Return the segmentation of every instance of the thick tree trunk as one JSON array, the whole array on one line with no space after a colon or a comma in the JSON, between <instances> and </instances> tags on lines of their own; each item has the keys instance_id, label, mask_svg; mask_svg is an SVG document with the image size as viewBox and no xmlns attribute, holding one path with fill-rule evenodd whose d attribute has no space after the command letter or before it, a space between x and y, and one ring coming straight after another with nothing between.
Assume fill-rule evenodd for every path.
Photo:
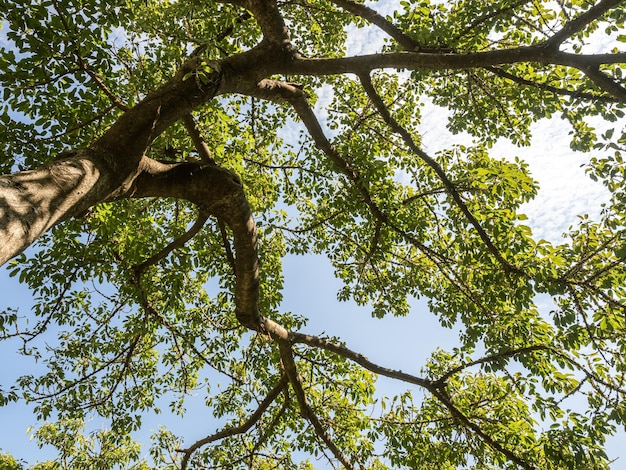
<instances>
[{"instance_id":1,"label":"thick tree trunk","mask_svg":"<svg viewBox=\"0 0 626 470\"><path fill-rule=\"evenodd\" d=\"M80 215L93 205L106 199L112 192L111 175L91 157L91 151L81 150L70 156L57 160L41 168L8 175L0 175L0 257L0 265L24 250L46 231L59 222L70 217Z\"/></svg>"},{"instance_id":2,"label":"thick tree trunk","mask_svg":"<svg viewBox=\"0 0 626 470\"><path fill-rule=\"evenodd\" d=\"M258 308L259 284L256 227L239 177L228 170L211 164L189 163L163 164L145 157L144 152L153 140L173 123L215 96L218 91L255 90L260 66L254 59L261 56L259 49L248 52L254 72L246 73L242 70L245 60L236 67L229 65L227 77L220 69L198 81L193 74L203 64L197 59L192 59L169 81L149 95L135 107L125 110L112 127L89 148L61 154L56 160L38 169L0 176L0 265L22 252L47 230L63 220L81 215L97 203L130 197L170 197L186 199L198 205L230 226L233 233L236 254L235 267L236 283L235 292L237 317L244 326L260 330L262 320Z\"/></svg>"}]
</instances>

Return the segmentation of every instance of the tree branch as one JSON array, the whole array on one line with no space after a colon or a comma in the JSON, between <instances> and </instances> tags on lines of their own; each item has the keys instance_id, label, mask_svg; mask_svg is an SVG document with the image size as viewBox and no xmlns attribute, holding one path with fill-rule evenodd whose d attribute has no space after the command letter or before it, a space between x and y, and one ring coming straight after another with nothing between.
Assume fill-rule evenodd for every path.
<instances>
[{"instance_id":1,"label":"tree branch","mask_svg":"<svg viewBox=\"0 0 626 470\"><path fill-rule=\"evenodd\" d=\"M194 119L191 113L183 115L183 123L191 138L202 162L206 164L216 164L212 156L209 148L197 127Z\"/></svg>"},{"instance_id":2,"label":"tree branch","mask_svg":"<svg viewBox=\"0 0 626 470\"><path fill-rule=\"evenodd\" d=\"M312 347L323 349L355 362L371 372L380 375L422 387L432 391L434 383L432 381L409 374L402 371L387 368L372 362L365 356L337 343L316 336L295 332L288 332L288 337L290 342L295 343L305 344Z\"/></svg>"},{"instance_id":3,"label":"tree branch","mask_svg":"<svg viewBox=\"0 0 626 470\"><path fill-rule=\"evenodd\" d=\"M162 163L144 157L142 165L143 171L138 175L128 193L128 197L172 197L186 199L197 204L226 223L233 233L235 253L235 298L237 318L243 326L256 330L260 328L262 319L259 309L259 271L256 226L240 179L236 174L222 167L188 162Z\"/></svg>"},{"instance_id":4,"label":"tree branch","mask_svg":"<svg viewBox=\"0 0 626 470\"><path fill-rule=\"evenodd\" d=\"M362 18L375 25L387 34L406 50L411 51L419 51L421 48L420 43L408 35L373 9L365 5L356 2L352 0L331 0L332 3L349 12L356 16Z\"/></svg>"},{"instance_id":5,"label":"tree branch","mask_svg":"<svg viewBox=\"0 0 626 470\"><path fill-rule=\"evenodd\" d=\"M486 247L504 268L508 272L519 272L520 270L507 261L502 255L499 249L495 246L490 237L462 199L460 194L439 163L423 151L415 142L409 132L405 129L394 119L380 96L375 89L373 85L369 74L359 74L362 86L383 119L395 133L399 134L409 148L427 164L431 168L435 171L458 207L478 233Z\"/></svg>"},{"instance_id":6,"label":"tree branch","mask_svg":"<svg viewBox=\"0 0 626 470\"><path fill-rule=\"evenodd\" d=\"M181 463L181 470L185 470L188 466L189 460L192 454L201 447L215 441L246 432L257 423L268 408L285 388L288 382L288 376L283 374L278 382L269 392L263 401L259 405L253 414L244 422L237 426L227 427L215 433L197 441L185 449L178 449L177 451L184 454Z\"/></svg>"},{"instance_id":7,"label":"tree branch","mask_svg":"<svg viewBox=\"0 0 626 470\"><path fill-rule=\"evenodd\" d=\"M614 96L623 102L626 102L626 89L603 72L597 67L589 67L583 70L586 76L590 78L599 88Z\"/></svg>"},{"instance_id":8,"label":"tree branch","mask_svg":"<svg viewBox=\"0 0 626 470\"><path fill-rule=\"evenodd\" d=\"M520 85L547 91L555 95L564 96L568 96L574 98L579 98L601 102L611 103L621 101L617 97L601 95L596 93L584 92L580 90L569 90L553 86L546 83L536 82L517 76L497 67L488 67L485 69L500 77Z\"/></svg>"},{"instance_id":9,"label":"tree branch","mask_svg":"<svg viewBox=\"0 0 626 470\"><path fill-rule=\"evenodd\" d=\"M284 341L278 341L282 363L294 391L302 414L312 425L317 435L332 453L342 464L346 469L351 470L355 468L347 457L336 445L309 404L301 382L301 378L298 373L294 358L291 343Z\"/></svg>"},{"instance_id":10,"label":"tree branch","mask_svg":"<svg viewBox=\"0 0 626 470\"><path fill-rule=\"evenodd\" d=\"M333 58L301 58L291 61L283 61L277 64L274 73L317 76L347 74L363 75L377 69L438 70L463 70L493 67L518 63L537 63L543 65L562 65L574 67L582 71L587 67L626 62L626 53L592 54L574 54L551 49L542 44L506 49L500 49L481 52L458 53L442 52L392 52Z\"/></svg>"},{"instance_id":11,"label":"tree branch","mask_svg":"<svg viewBox=\"0 0 626 470\"><path fill-rule=\"evenodd\" d=\"M474 432L490 447L496 451L501 453L507 457L508 459L526 470L536 470L536 467L527 462L510 450L508 449L498 442L488 434L477 424L473 422L455 406L445 390L441 389L436 389L433 394L450 412L452 416L462 423L466 428L470 429Z\"/></svg>"},{"instance_id":12,"label":"tree branch","mask_svg":"<svg viewBox=\"0 0 626 470\"><path fill-rule=\"evenodd\" d=\"M543 44L550 48L557 48L566 40L575 34L581 31L592 22L600 18L603 14L612 9L617 7L621 4L625 3L624 0L602 0L584 13L573 19L565 24L562 29L557 32Z\"/></svg>"},{"instance_id":13,"label":"tree branch","mask_svg":"<svg viewBox=\"0 0 626 470\"><path fill-rule=\"evenodd\" d=\"M170 243L161 250L133 268L140 274L148 267L153 265L168 256L174 250L182 247L198 233L204 226L209 217L209 213L204 209L200 208L196 221L190 229L182 235Z\"/></svg>"},{"instance_id":14,"label":"tree branch","mask_svg":"<svg viewBox=\"0 0 626 470\"><path fill-rule=\"evenodd\" d=\"M473 366L497 361L520 355L527 354L536 351L545 351L551 349L545 345L534 345L532 346L524 347L498 353L487 356L481 358L453 368L447 372L436 381L436 384L443 384L452 376L468 368Z\"/></svg>"},{"instance_id":15,"label":"tree branch","mask_svg":"<svg viewBox=\"0 0 626 470\"><path fill-rule=\"evenodd\" d=\"M337 354L358 364L371 372L425 388L449 410L451 414L465 426L473 431L488 445L525 469L530 470L535 468L526 462L514 453L492 438L460 411L453 403L444 388L446 384L440 380L435 382L407 374L403 372L385 368L371 362L364 356L336 343L314 336L289 331L272 321L265 318L265 328L281 346L281 358L286 359L282 356L292 353L284 344L285 342L306 344L313 347L317 347ZM477 364L489 360L484 358L474 362ZM540 345L527 348L529 352L535 348L539 349ZM306 400L306 397L300 397L299 400ZM294 384L290 375L290 383ZM521 349L515 352L521 353ZM291 367L295 368L295 363Z\"/></svg>"}]
</instances>

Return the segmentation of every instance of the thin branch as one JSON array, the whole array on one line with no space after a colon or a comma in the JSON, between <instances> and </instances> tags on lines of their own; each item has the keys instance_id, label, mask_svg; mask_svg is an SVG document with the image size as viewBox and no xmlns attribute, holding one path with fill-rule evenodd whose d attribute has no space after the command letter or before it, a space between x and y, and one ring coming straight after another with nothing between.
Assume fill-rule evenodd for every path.
<instances>
[{"instance_id":1,"label":"thin branch","mask_svg":"<svg viewBox=\"0 0 626 470\"><path fill-rule=\"evenodd\" d=\"M551 349L545 345L534 345L531 346L505 351L484 357L453 368L438 379L436 383L441 384L445 383L449 378L457 373L473 366L497 361L504 359L537 351L543 351Z\"/></svg>"},{"instance_id":2,"label":"thin branch","mask_svg":"<svg viewBox=\"0 0 626 470\"><path fill-rule=\"evenodd\" d=\"M345 213L345 210L337 210L329 214L328 216L316 221L305 227L301 228L291 228L284 226L278 227L281 229L297 235L303 234L314 230L319 227L324 225L341 214Z\"/></svg>"},{"instance_id":3,"label":"thin branch","mask_svg":"<svg viewBox=\"0 0 626 470\"><path fill-rule=\"evenodd\" d=\"M55 140L72 133L85 127L90 124L103 118L111 111L116 108L116 104L112 104L93 117L89 119L58 134L48 136L37 137L34 139L41 142L46 141Z\"/></svg>"},{"instance_id":4,"label":"thin branch","mask_svg":"<svg viewBox=\"0 0 626 470\"><path fill-rule=\"evenodd\" d=\"M271 421L266 427L265 431L259 438L255 443L251 453L256 453L264 444L271 435L279 422L289 408L291 404L289 393L287 388L285 386L283 393L285 397L283 403L280 409Z\"/></svg>"},{"instance_id":5,"label":"thin branch","mask_svg":"<svg viewBox=\"0 0 626 470\"><path fill-rule=\"evenodd\" d=\"M291 343L284 341L278 341L282 363L294 391L302 414L312 425L318 437L323 441L325 445L347 470L353 470L354 468L347 456L339 449L330 436L309 404L302 386L302 380L298 373L294 358Z\"/></svg>"},{"instance_id":6,"label":"thin branch","mask_svg":"<svg viewBox=\"0 0 626 470\"><path fill-rule=\"evenodd\" d=\"M430 391L435 387L432 381L409 374L399 370L390 369L379 365L371 361L365 356L337 343L316 336L295 332L288 332L288 337L290 342L295 343L305 344L312 347L323 349L355 362L371 372L380 375L422 387Z\"/></svg>"},{"instance_id":7,"label":"thin branch","mask_svg":"<svg viewBox=\"0 0 626 470\"><path fill-rule=\"evenodd\" d=\"M82 70L86 72L93 81L104 93L114 106L123 111L127 111L131 108L123 102L118 96L113 93L99 76L94 72L90 69L80 54L80 50L77 54L78 60Z\"/></svg>"},{"instance_id":8,"label":"thin branch","mask_svg":"<svg viewBox=\"0 0 626 470\"><path fill-rule=\"evenodd\" d=\"M236 274L236 266L235 257L233 253L224 222L218 219L218 227L220 231L222 242L226 255L226 257L233 271L233 274Z\"/></svg>"},{"instance_id":9,"label":"thin branch","mask_svg":"<svg viewBox=\"0 0 626 470\"><path fill-rule=\"evenodd\" d=\"M518 2L495 10L478 17L463 29L453 40L455 42L461 38L472 32L473 29L502 14L505 13L532 1L533 0L518 0Z\"/></svg>"},{"instance_id":10,"label":"thin branch","mask_svg":"<svg viewBox=\"0 0 626 470\"><path fill-rule=\"evenodd\" d=\"M375 105L384 121L389 125L392 131L400 135L410 149L425 162L428 166L434 170L461 211L478 233L483 242L487 248L503 267L508 272L520 272L520 269L513 265L504 258L499 249L495 246L490 237L465 203L455 185L449 178L439 163L427 154L416 144L409 132L394 119L387 107L373 85L369 74L360 74L359 77L365 91Z\"/></svg>"},{"instance_id":11,"label":"thin branch","mask_svg":"<svg viewBox=\"0 0 626 470\"><path fill-rule=\"evenodd\" d=\"M209 213L205 209L200 209L196 221L190 229L182 235L170 243L157 253L141 263L135 266L134 268L139 274L145 271L146 268L155 264L165 258L174 250L182 247L198 233L204 226L209 217Z\"/></svg>"},{"instance_id":12,"label":"thin branch","mask_svg":"<svg viewBox=\"0 0 626 470\"><path fill-rule=\"evenodd\" d=\"M617 238L619 234L615 234L600 245L594 250L585 254L584 256L581 256L579 260L569 269L562 275L558 277L555 281L560 282L564 282L570 279L581 271L586 263L588 262L603 251L609 248L609 247ZM584 283L586 283L593 279L594 275L593 277L585 279Z\"/></svg>"},{"instance_id":13,"label":"thin branch","mask_svg":"<svg viewBox=\"0 0 626 470\"><path fill-rule=\"evenodd\" d=\"M573 19L565 24L562 29L557 32L543 44L550 48L558 48L564 41L581 31L591 23L601 17L604 13L625 3L624 0L601 0L601 1L582 14Z\"/></svg>"},{"instance_id":14,"label":"thin branch","mask_svg":"<svg viewBox=\"0 0 626 470\"><path fill-rule=\"evenodd\" d=\"M201 447L215 441L246 432L259 421L263 414L285 388L288 382L288 376L283 374L278 382L269 392L263 401L259 405L253 414L244 422L237 426L229 426L215 433L197 441L189 447L185 449L178 449L177 451L184 454L181 463L181 470L185 470L188 466L189 460L192 454Z\"/></svg>"},{"instance_id":15,"label":"thin branch","mask_svg":"<svg viewBox=\"0 0 626 470\"><path fill-rule=\"evenodd\" d=\"M76 56L80 69L86 72L93 81L104 93L115 106L116 107L123 111L128 111L130 108L117 96L107 87L103 80L88 67L82 55L80 43L73 38L71 29L66 17L60 10L57 0L53 0L52 4L62 24L65 31L70 37L69 41L73 44L76 49Z\"/></svg>"},{"instance_id":16,"label":"thin branch","mask_svg":"<svg viewBox=\"0 0 626 470\"><path fill-rule=\"evenodd\" d=\"M85 382L119 361L122 356L126 356L123 363L124 367L122 371L126 370L127 366L138 343L141 338L141 335L137 335L130 344L116 355L106 361L100 366L72 381L64 385L55 391L44 395L40 395L35 398L32 398L32 401L38 401L51 398L56 397L73 388L80 384ZM122 372L119 378L120 380L123 374Z\"/></svg>"},{"instance_id":17,"label":"thin branch","mask_svg":"<svg viewBox=\"0 0 626 470\"><path fill-rule=\"evenodd\" d=\"M517 84L539 89L555 94L553 95L568 96L574 98L580 98L590 100L597 102L604 102L611 103L620 101L617 97L601 95L595 93L585 92L578 90L569 90L552 86L546 83L535 82L517 76L497 67L486 67L486 70L488 70L496 75L511 81Z\"/></svg>"}]
</instances>

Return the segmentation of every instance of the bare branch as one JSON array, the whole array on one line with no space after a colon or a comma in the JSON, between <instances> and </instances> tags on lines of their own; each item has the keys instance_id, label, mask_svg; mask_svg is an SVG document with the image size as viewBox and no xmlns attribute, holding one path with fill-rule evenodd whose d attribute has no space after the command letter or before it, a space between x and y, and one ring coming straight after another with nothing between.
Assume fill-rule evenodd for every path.
<instances>
[{"instance_id":1,"label":"bare branch","mask_svg":"<svg viewBox=\"0 0 626 470\"><path fill-rule=\"evenodd\" d=\"M144 157L143 171L135 180L126 197L174 197L188 200L206 208L209 213L224 221L233 232L236 274L235 291L236 315L242 325L255 330L260 328L262 318L259 311L259 268L257 246L257 229L240 178L230 170L214 165L202 165L198 163L180 162L165 164Z\"/></svg>"}]
</instances>

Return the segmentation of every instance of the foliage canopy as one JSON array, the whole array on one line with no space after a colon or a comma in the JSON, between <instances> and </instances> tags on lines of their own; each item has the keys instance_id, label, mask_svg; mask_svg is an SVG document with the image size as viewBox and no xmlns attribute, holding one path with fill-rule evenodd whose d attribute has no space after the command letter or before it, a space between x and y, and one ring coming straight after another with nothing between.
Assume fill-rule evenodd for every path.
<instances>
[{"instance_id":1,"label":"foliage canopy","mask_svg":"<svg viewBox=\"0 0 626 470\"><path fill-rule=\"evenodd\" d=\"M0 389L1 404L24 399L35 404L42 426L34 433L40 443L55 446L59 457L32 468L310 468L316 458L344 468L605 469L611 464L603 442L625 424L626 274L624 84L626 2L617 0L479 0L318 1L0 0L3 33L0 54L0 174L0 262L33 291L34 307L27 315L7 305L0 317L1 338L19 342L21 353L40 359L47 369ZM334 337L307 334L307 318L281 310L284 256L307 253L326 255L343 285L337 298L368 306L374 316L410 315L410 299L424 298L442 325L461 331L457 349L433 351L423 370L409 373L375 364ZM583 216L560 244L534 238L519 208L539 191L524 162L489 153L499 138L521 146L530 144L532 123L556 117L571 124L571 148L589 154L588 176L605 184L612 196L597 221ZM171 412L184 416L189 395L203 396L206 414L221 425L194 443L163 428L156 433L148 454L133 438L145 415L168 403ZM422 111L433 104L448 109L450 131L470 134L472 142L429 155L421 145ZM383 375L406 385L407 391L388 399L375 395L376 377ZM108 428L91 431L84 426L92 415L108 420ZM1 453L0 462L18 469L22 464ZM607 122L599 136L589 119ZM554 303L549 311L538 307L547 297Z\"/></svg>"}]
</instances>

